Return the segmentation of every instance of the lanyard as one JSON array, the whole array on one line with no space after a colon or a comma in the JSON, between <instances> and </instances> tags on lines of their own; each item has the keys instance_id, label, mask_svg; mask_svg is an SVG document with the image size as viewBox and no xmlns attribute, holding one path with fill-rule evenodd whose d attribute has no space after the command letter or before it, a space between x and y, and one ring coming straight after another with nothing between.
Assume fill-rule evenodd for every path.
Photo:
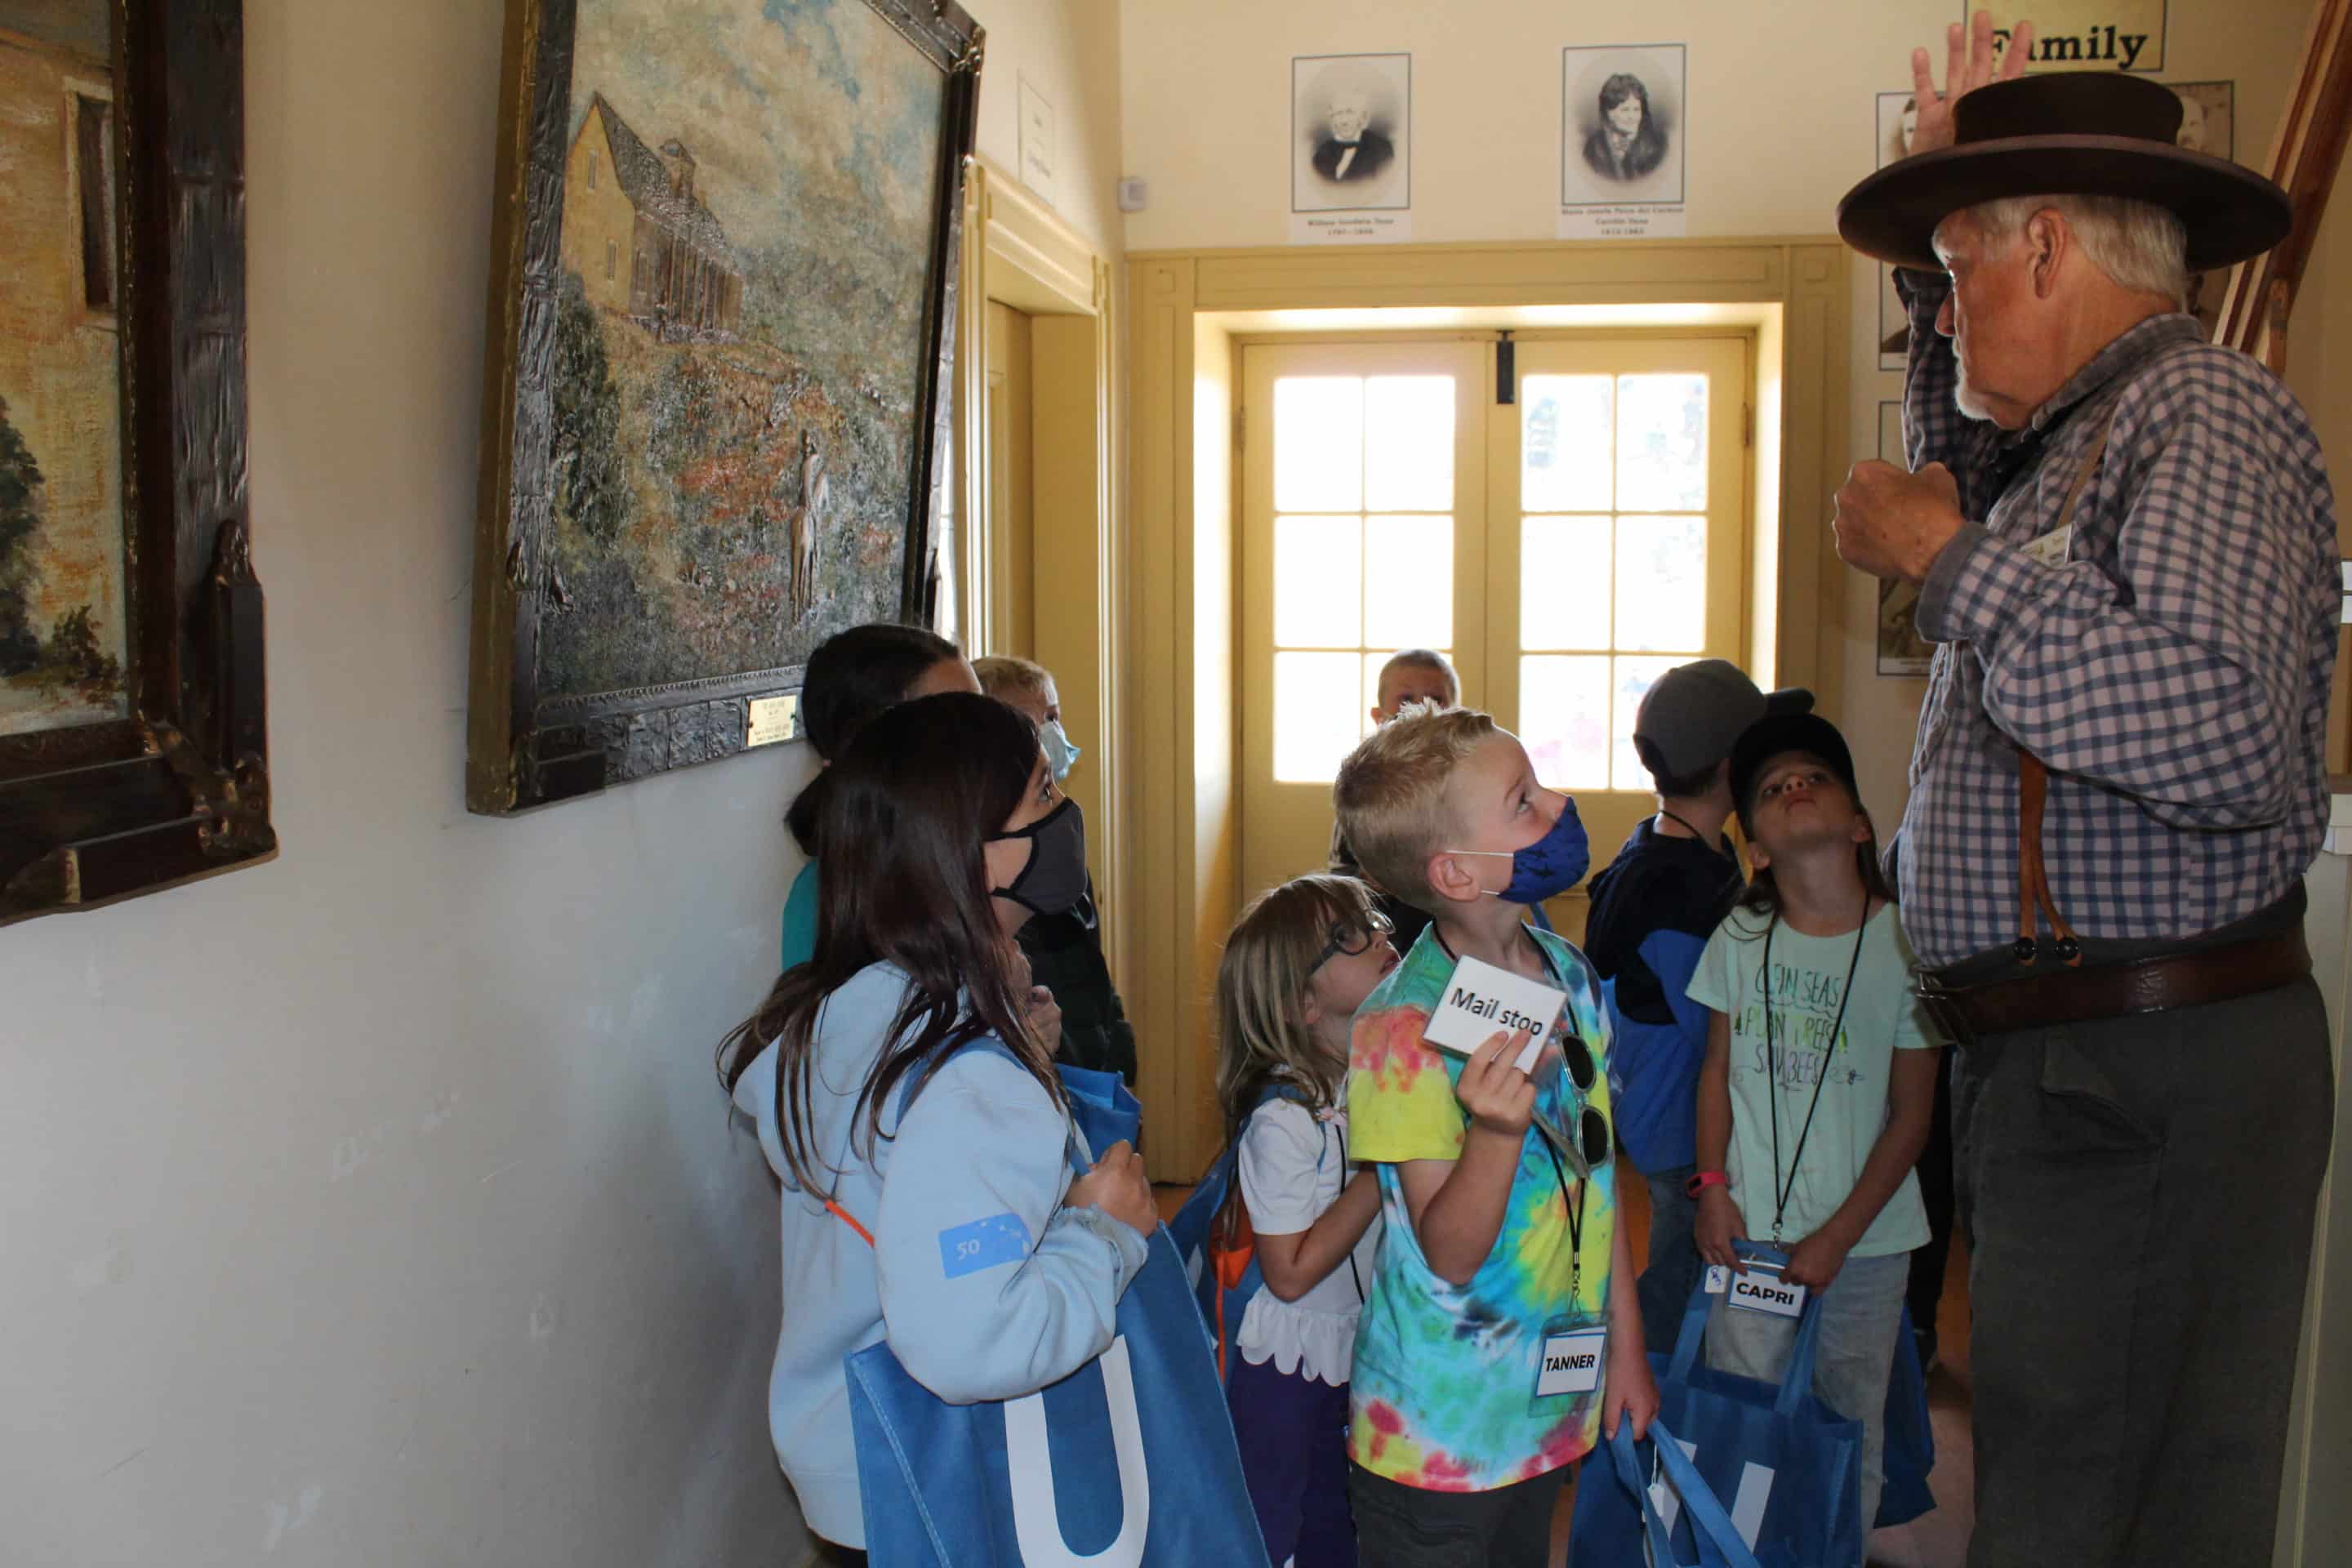
<instances>
[{"instance_id":1,"label":"lanyard","mask_svg":"<svg viewBox=\"0 0 2352 1568\"><path fill-rule=\"evenodd\" d=\"M1558 1152L1548 1138L1538 1138L1551 1159L1559 1184L1567 1215L1571 1245L1571 1300L1580 1294L1581 1247L1586 1196L1590 1186L1590 1179L1578 1183L1573 1203L1569 1199L1569 1184Z\"/></svg>"},{"instance_id":2,"label":"lanyard","mask_svg":"<svg viewBox=\"0 0 2352 1568\"><path fill-rule=\"evenodd\" d=\"M1811 1100L1783 1182L1778 1110L1780 1079L1779 1037L1772 1004L1774 979L1770 960L1772 933L1780 918L1776 911L1765 935L1762 973L1769 1080L1768 1087L1771 1114L1776 1206L1773 1223L1773 1241L1777 1245L1782 1241L1782 1223L1829 1072L1830 1058L1836 1047L1870 921L1869 898L1865 891L1864 910L1834 1021L1829 1034Z\"/></svg>"},{"instance_id":3,"label":"lanyard","mask_svg":"<svg viewBox=\"0 0 2352 1568\"><path fill-rule=\"evenodd\" d=\"M1657 815L1674 822L1689 833L1693 840L1706 847L1720 858L1722 853L1717 843L1710 841L1701 835L1696 827L1676 814L1661 807Z\"/></svg>"}]
</instances>

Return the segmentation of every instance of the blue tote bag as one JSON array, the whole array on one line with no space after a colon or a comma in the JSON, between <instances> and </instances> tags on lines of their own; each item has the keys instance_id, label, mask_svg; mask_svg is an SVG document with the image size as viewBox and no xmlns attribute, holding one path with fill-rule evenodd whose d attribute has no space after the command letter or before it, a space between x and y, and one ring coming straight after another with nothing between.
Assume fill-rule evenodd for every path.
<instances>
[{"instance_id":1,"label":"blue tote bag","mask_svg":"<svg viewBox=\"0 0 2352 1568\"><path fill-rule=\"evenodd\" d=\"M1210 1563L1266 1568L1267 1562L1208 1342L1174 1244L1163 1226L1150 1239L1147 1261L1118 1303L1114 1342L1101 1356L1054 1384L1020 1399L958 1405L942 1402L906 1373L884 1341L845 1358L869 1562L877 1568L1186 1568ZM1063 1067L1073 1120L1095 1150L1136 1135L1140 1109L1118 1075ZM1071 1163L1083 1172L1085 1161L1074 1142Z\"/></svg>"},{"instance_id":2,"label":"blue tote bag","mask_svg":"<svg viewBox=\"0 0 2352 1568\"><path fill-rule=\"evenodd\" d=\"M1677 1437L1695 1471L1725 1504L1738 1536L1766 1568L1813 1568L1863 1561L1864 1534L1859 1513L1863 1423L1842 1419L1811 1393L1820 1328L1818 1300L1807 1301L1784 1380L1778 1386L1708 1368L1701 1352L1711 1301L1702 1284L1693 1294L1671 1356L1651 1352L1662 1395L1660 1419ZM1570 1554L1571 1568L1596 1568L1643 1560L1644 1535L1631 1514L1609 1510L1588 1533L1580 1497ZM1670 1523L1676 1563L1701 1562L1687 1499ZM1752 1255L1784 1262L1768 1248L1754 1247Z\"/></svg>"},{"instance_id":3,"label":"blue tote bag","mask_svg":"<svg viewBox=\"0 0 2352 1568\"><path fill-rule=\"evenodd\" d=\"M1884 1426L1883 1466L1885 1476L1875 1527L1901 1525L1923 1516L1937 1506L1928 1478L1935 1465L1935 1446L1923 1368L1918 1359L1912 1321L1906 1305L1902 1318L1890 1376Z\"/></svg>"}]
</instances>

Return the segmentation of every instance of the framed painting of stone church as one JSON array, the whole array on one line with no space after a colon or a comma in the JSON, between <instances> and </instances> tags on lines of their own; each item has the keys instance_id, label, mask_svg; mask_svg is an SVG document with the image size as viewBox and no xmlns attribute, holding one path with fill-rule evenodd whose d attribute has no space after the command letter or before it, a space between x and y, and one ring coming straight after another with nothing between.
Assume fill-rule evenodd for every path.
<instances>
[{"instance_id":1,"label":"framed painting of stone church","mask_svg":"<svg viewBox=\"0 0 2352 1568\"><path fill-rule=\"evenodd\" d=\"M241 9L237 0L0 0L0 923L108 903L268 859L277 848L269 811L260 588L252 568L247 494Z\"/></svg>"},{"instance_id":2,"label":"framed painting of stone church","mask_svg":"<svg viewBox=\"0 0 2352 1568\"><path fill-rule=\"evenodd\" d=\"M952 341L963 165L972 140L982 33L950 0L509 0L497 184L474 608L467 800L476 812L513 813L790 737L807 654L831 634L864 621L927 619L934 510L947 480L944 358Z\"/></svg>"}]
</instances>

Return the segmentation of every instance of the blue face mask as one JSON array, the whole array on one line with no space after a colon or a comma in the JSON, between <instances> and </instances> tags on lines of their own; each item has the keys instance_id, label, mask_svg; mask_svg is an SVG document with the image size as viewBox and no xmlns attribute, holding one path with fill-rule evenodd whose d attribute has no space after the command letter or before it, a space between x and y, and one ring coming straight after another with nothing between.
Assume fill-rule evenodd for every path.
<instances>
[{"instance_id":1,"label":"blue face mask","mask_svg":"<svg viewBox=\"0 0 2352 1568\"><path fill-rule=\"evenodd\" d=\"M1040 729L1040 739L1045 761L1052 777L1058 783L1066 778L1083 751L1069 741L1060 721L1056 719L1046 721Z\"/></svg>"},{"instance_id":2,"label":"blue face mask","mask_svg":"<svg viewBox=\"0 0 2352 1568\"><path fill-rule=\"evenodd\" d=\"M1565 892L1581 879L1590 867L1589 841L1572 796L1562 795L1559 816L1543 837L1515 851L1449 851L1458 855L1508 855L1512 862L1512 878L1507 888L1494 894L1507 901L1530 906Z\"/></svg>"}]
</instances>

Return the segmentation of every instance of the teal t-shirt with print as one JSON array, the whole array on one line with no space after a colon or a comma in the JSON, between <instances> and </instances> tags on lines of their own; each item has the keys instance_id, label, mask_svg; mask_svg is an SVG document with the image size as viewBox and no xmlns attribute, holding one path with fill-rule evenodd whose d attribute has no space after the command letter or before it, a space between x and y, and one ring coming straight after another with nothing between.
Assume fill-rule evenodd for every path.
<instances>
[{"instance_id":1,"label":"teal t-shirt with print","mask_svg":"<svg viewBox=\"0 0 2352 1568\"><path fill-rule=\"evenodd\" d=\"M1911 985L1916 962L1895 906L1889 903L1865 923L1857 961L1855 934L1812 938L1748 909L1735 910L1713 932L1688 988L1689 997L1729 1019L1732 1135L1727 1158L1728 1188L1751 1239L1770 1240L1776 1221L1774 1119L1778 1117L1780 1182L1790 1189L1779 1228L1787 1245L1818 1231L1850 1194L1889 1118L1894 1052L1937 1046ZM1926 1244L1930 1237L1915 1172L1909 1173L1849 1255L1863 1258L1906 1251ZM1842 1026L1836 1022L1851 966L1853 979ZM1767 1050L1768 987L1769 1015L1779 1050ZM1765 972L1767 926L1770 929L1770 972Z\"/></svg>"}]
</instances>

